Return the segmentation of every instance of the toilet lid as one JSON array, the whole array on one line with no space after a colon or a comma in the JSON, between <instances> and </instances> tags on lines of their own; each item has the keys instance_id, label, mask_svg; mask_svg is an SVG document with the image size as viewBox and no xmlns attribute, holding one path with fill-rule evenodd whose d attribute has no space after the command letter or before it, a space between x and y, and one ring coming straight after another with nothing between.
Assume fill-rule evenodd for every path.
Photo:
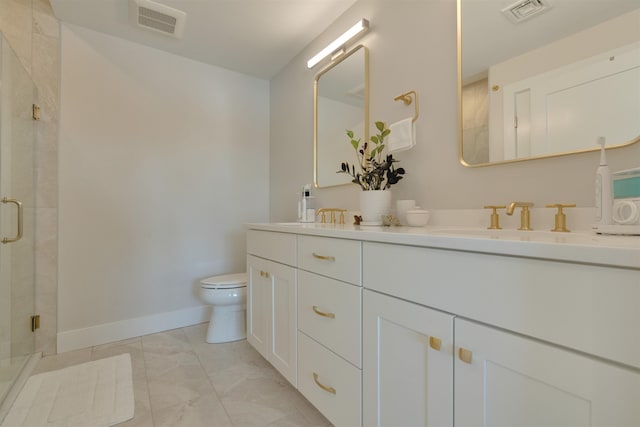
<instances>
[{"instance_id":1,"label":"toilet lid","mask_svg":"<svg viewBox=\"0 0 640 427\"><path fill-rule=\"evenodd\" d=\"M209 277L201 281L202 288L213 289L225 289L246 287L247 279L247 273L235 273L233 274L229 274Z\"/></svg>"}]
</instances>

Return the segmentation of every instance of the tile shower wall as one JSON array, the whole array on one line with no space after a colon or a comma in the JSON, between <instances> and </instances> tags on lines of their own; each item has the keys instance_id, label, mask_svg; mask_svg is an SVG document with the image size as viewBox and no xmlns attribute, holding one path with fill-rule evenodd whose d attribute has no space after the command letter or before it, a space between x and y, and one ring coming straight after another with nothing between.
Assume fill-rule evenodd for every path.
<instances>
[{"instance_id":1,"label":"tile shower wall","mask_svg":"<svg viewBox=\"0 0 640 427\"><path fill-rule=\"evenodd\" d=\"M41 107L41 119L37 126L36 163L36 310L41 316L41 327L36 336L36 350L48 355L56 352L57 308L57 151L58 142L59 22L55 17L48 0L0 0L0 29L33 79L39 91L39 98L38 102Z\"/></svg>"}]
</instances>

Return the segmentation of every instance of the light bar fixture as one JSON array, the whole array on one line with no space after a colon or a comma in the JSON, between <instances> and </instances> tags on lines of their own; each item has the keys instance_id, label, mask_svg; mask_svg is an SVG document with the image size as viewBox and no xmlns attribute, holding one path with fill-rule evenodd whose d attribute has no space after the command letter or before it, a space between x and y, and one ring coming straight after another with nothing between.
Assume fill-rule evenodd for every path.
<instances>
[{"instance_id":1,"label":"light bar fixture","mask_svg":"<svg viewBox=\"0 0 640 427\"><path fill-rule=\"evenodd\" d=\"M362 19L356 23L356 24L335 40L310 59L307 61L307 66L310 70L312 68L326 57L344 47L346 43L364 34L369 28L369 21L366 19Z\"/></svg>"}]
</instances>

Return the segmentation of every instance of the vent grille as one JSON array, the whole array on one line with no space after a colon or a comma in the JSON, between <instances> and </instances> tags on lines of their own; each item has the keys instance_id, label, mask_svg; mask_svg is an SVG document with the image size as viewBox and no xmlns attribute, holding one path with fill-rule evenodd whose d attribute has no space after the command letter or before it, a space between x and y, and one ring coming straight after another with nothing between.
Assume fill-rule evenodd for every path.
<instances>
[{"instance_id":1,"label":"vent grille","mask_svg":"<svg viewBox=\"0 0 640 427\"><path fill-rule=\"evenodd\" d=\"M182 34L186 17L186 13L149 0L130 0L130 14L131 21L139 27L151 30L175 37L180 38Z\"/></svg>"},{"instance_id":2,"label":"vent grille","mask_svg":"<svg viewBox=\"0 0 640 427\"><path fill-rule=\"evenodd\" d=\"M519 23L538 15L548 10L552 6L545 0L521 0L503 9L502 12L509 20L515 23Z\"/></svg>"}]
</instances>

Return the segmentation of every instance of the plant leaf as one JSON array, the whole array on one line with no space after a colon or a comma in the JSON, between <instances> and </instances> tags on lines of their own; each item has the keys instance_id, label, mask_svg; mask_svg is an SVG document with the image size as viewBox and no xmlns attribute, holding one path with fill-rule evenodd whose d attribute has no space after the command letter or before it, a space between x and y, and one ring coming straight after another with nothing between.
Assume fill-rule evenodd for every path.
<instances>
[{"instance_id":1,"label":"plant leaf","mask_svg":"<svg viewBox=\"0 0 640 427\"><path fill-rule=\"evenodd\" d=\"M376 124L375 125L378 130L382 132L383 131L385 126L383 121L378 121L374 123Z\"/></svg>"}]
</instances>

